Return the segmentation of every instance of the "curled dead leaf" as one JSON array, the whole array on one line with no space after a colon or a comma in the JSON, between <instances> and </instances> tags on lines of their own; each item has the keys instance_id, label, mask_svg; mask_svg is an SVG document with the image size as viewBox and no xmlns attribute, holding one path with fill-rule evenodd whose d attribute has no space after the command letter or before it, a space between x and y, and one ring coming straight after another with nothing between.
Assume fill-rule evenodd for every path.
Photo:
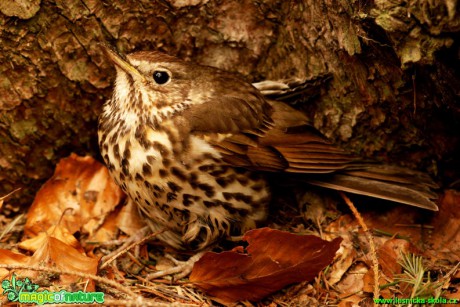
<instances>
[{"instance_id":1,"label":"curled dead leaf","mask_svg":"<svg viewBox=\"0 0 460 307\"><path fill-rule=\"evenodd\" d=\"M207 253L196 263L190 276L190 281L210 295L215 297L219 301L227 303L245 300L256 301L290 284L302 281L310 281L333 260L342 240L341 238L337 238L330 242L321 239L315 236L307 235L303 236L266 228L248 231L242 239L250 243L246 249L247 254L233 252L213 253Z\"/></svg>"},{"instance_id":2,"label":"curled dead leaf","mask_svg":"<svg viewBox=\"0 0 460 307\"><path fill-rule=\"evenodd\" d=\"M58 164L52 177L45 183L37 194L28 214L24 232L28 236L33 236L59 223L62 217L61 224L73 234L77 231L91 234L103 223L104 219L120 202L123 197L123 193L110 176L106 167L91 157L81 157L73 154L67 158L62 159Z\"/></svg>"}]
</instances>

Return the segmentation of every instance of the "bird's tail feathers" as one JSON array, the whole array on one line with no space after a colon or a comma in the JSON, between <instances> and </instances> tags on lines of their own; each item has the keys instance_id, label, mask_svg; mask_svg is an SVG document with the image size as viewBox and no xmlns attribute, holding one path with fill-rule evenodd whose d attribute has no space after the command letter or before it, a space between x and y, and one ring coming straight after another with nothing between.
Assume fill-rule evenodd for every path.
<instances>
[{"instance_id":1,"label":"bird's tail feathers","mask_svg":"<svg viewBox=\"0 0 460 307\"><path fill-rule=\"evenodd\" d=\"M362 164L342 172L338 173L316 176L308 180L310 184L356 194L384 199L434 211L438 211L438 207L435 202L437 195L433 190L438 187L427 174L401 167L385 165L370 165Z\"/></svg>"}]
</instances>

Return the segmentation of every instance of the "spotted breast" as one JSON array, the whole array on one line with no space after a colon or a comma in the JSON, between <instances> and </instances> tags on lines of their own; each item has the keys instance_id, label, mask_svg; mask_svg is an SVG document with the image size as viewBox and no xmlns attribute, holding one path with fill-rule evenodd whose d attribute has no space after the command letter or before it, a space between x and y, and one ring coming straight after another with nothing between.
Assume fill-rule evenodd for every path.
<instances>
[{"instance_id":1,"label":"spotted breast","mask_svg":"<svg viewBox=\"0 0 460 307\"><path fill-rule=\"evenodd\" d=\"M160 97L145 84L130 74L132 68L127 68L122 65L117 65L117 76L114 96L104 106L99 125L99 142L102 155L113 177L126 194L137 204L154 230L167 229L159 236L162 241L175 248L199 250L226 236L240 234L244 231L255 227L257 222L262 221L266 218L270 193L267 183L260 174L241 168L235 168L224 161L220 152L210 145L209 141L229 137L232 133L222 134L190 133L181 119L177 117L190 107L191 99L183 99L180 104L167 101L176 97ZM129 65L142 65L142 61L133 56ZM165 103L155 103L164 98Z\"/></svg>"},{"instance_id":2,"label":"spotted breast","mask_svg":"<svg viewBox=\"0 0 460 307\"><path fill-rule=\"evenodd\" d=\"M266 99L257 88L248 83L239 75L185 61L159 52L137 52L124 57L105 47L104 52L115 65L117 72L113 96L104 106L99 122L99 143L102 155L114 179L137 205L154 230L166 229L159 238L170 246L180 249L202 249L225 237L254 227L266 218L270 191L261 171L297 173L308 174L308 182L320 186L385 199L436 211L437 205L431 200L437 197L433 190L435 186L430 177L418 171L363 160L336 147L308 123L308 118L302 113L282 102Z\"/></svg>"}]
</instances>

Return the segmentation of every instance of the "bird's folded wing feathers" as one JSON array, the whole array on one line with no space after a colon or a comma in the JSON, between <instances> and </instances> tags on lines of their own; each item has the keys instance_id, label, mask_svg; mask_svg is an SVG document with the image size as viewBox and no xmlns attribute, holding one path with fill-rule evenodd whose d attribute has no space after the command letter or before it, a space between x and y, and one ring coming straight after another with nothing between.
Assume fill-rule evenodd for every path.
<instances>
[{"instance_id":1,"label":"bird's folded wing feathers","mask_svg":"<svg viewBox=\"0 0 460 307\"><path fill-rule=\"evenodd\" d=\"M431 200L436 198L436 194L431 190L436 187L429 176L419 172L399 167L386 165L382 166L371 162L365 162L330 143L322 134L309 124L307 116L301 112L282 102L271 100L260 101L260 97L255 94L249 101L243 101L243 97L228 97L220 95L221 102L218 109L209 110L205 105L188 111L192 118L201 118L203 112L212 113L206 115L222 121L220 125L216 124L215 131L198 123L192 124L195 135L228 132L228 136L224 139L218 138L207 140L221 153L223 160L234 166L262 171L304 173L308 181L315 185L394 201L431 210L437 210L437 205ZM248 117L240 120L239 116ZM242 127L237 131L236 127Z\"/></svg>"}]
</instances>

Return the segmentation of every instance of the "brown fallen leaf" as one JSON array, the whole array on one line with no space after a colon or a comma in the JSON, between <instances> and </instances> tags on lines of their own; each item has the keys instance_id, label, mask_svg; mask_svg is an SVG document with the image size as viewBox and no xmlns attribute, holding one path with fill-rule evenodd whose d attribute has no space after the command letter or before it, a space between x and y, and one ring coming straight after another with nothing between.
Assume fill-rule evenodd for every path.
<instances>
[{"instance_id":1,"label":"brown fallen leaf","mask_svg":"<svg viewBox=\"0 0 460 307\"><path fill-rule=\"evenodd\" d=\"M59 269L68 270L96 275L99 261L99 258L91 258L72 247L53 237L47 237L44 243L32 256L28 264L35 266L42 265L40 266L53 267ZM79 282L81 277L73 275L67 275L63 274L59 276L60 280L59 285L64 285ZM88 283L86 287L87 291L94 291L95 287L94 281L91 279L86 279Z\"/></svg>"},{"instance_id":2,"label":"brown fallen leaf","mask_svg":"<svg viewBox=\"0 0 460 307\"><path fill-rule=\"evenodd\" d=\"M246 247L247 254L232 252L214 253L208 252L196 263L190 276L190 281L220 302L229 303L246 300L257 301L270 294L290 284L302 281L310 281L333 260L342 240L341 238L337 238L330 242L321 239L315 236L307 235L303 236L266 228L249 231L242 238L250 244Z\"/></svg>"},{"instance_id":3,"label":"brown fallen leaf","mask_svg":"<svg viewBox=\"0 0 460 307\"><path fill-rule=\"evenodd\" d=\"M0 250L0 263L3 264L9 264L18 265L16 264L24 265L28 263L30 259L30 257L22 254L13 252L9 250L1 249ZM10 272L9 270L4 268L0 268L0 280L6 279Z\"/></svg>"},{"instance_id":4,"label":"brown fallen leaf","mask_svg":"<svg viewBox=\"0 0 460 307\"><path fill-rule=\"evenodd\" d=\"M99 261L99 257L94 258L88 257L82 252L51 236L46 236L42 238L42 244L35 252L32 256L28 256L21 254L12 252L8 250L0 250L0 263L4 264L23 265L34 267L40 266L49 267L66 271L67 270L96 275ZM10 270L1 268L0 271L0 280L4 279L13 272L15 272L24 277L28 277L36 281L41 280L40 277L41 272L38 270L18 269ZM56 285L68 285L72 283L77 283L83 281L80 276L61 274L58 282L53 283ZM87 278L85 288L88 291L94 291L95 287L94 280Z\"/></svg>"},{"instance_id":5,"label":"brown fallen leaf","mask_svg":"<svg viewBox=\"0 0 460 307\"><path fill-rule=\"evenodd\" d=\"M400 274L402 269L401 265L402 255L412 253L414 254L419 252L415 246L407 240L393 238L388 240L378 249L377 254L380 266L384 275L389 278L393 280L394 274Z\"/></svg>"},{"instance_id":6,"label":"brown fallen leaf","mask_svg":"<svg viewBox=\"0 0 460 307\"><path fill-rule=\"evenodd\" d=\"M49 228L46 232L40 232L38 235L26 240L24 240L18 244L18 247L30 251L34 252L44 245L47 240L49 236L53 237L70 246L82 252L84 252L80 244L76 238L69 232L67 228L57 225L58 226L53 226Z\"/></svg>"},{"instance_id":7,"label":"brown fallen leaf","mask_svg":"<svg viewBox=\"0 0 460 307\"><path fill-rule=\"evenodd\" d=\"M363 277L369 270L368 266L364 263L358 262L352 266L349 271L344 274L343 278L335 286L339 291L341 301L352 302L356 299L353 295L356 294L361 293L364 285L363 281Z\"/></svg>"},{"instance_id":8,"label":"brown fallen leaf","mask_svg":"<svg viewBox=\"0 0 460 307\"><path fill-rule=\"evenodd\" d=\"M444 192L439 202L440 210L436 214L432 221L432 225L435 230L430 234L428 243L433 247L425 252L428 254L433 261L439 260L444 261L449 261L456 264L460 258L460 191L449 189Z\"/></svg>"},{"instance_id":9,"label":"brown fallen leaf","mask_svg":"<svg viewBox=\"0 0 460 307\"><path fill-rule=\"evenodd\" d=\"M133 235L139 231L143 227L146 225L144 219L140 215L138 207L132 200L128 199L126 203L121 209L117 216L116 221L117 227L125 233L129 235Z\"/></svg>"},{"instance_id":10,"label":"brown fallen leaf","mask_svg":"<svg viewBox=\"0 0 460 307\"><path fill-rule=\"evenodd\" d=\"M31 237L60 223L73 234L77 231L84 233L93 234L104 221L104 218L122 201L123 195L120 189L111 178L106 167L89 156L83 158L73 154L66 158L62 159L58 164L52 177L45 183L37 194L28 213L24 232L27 236Z\"/></svg>"}]
</instances>

